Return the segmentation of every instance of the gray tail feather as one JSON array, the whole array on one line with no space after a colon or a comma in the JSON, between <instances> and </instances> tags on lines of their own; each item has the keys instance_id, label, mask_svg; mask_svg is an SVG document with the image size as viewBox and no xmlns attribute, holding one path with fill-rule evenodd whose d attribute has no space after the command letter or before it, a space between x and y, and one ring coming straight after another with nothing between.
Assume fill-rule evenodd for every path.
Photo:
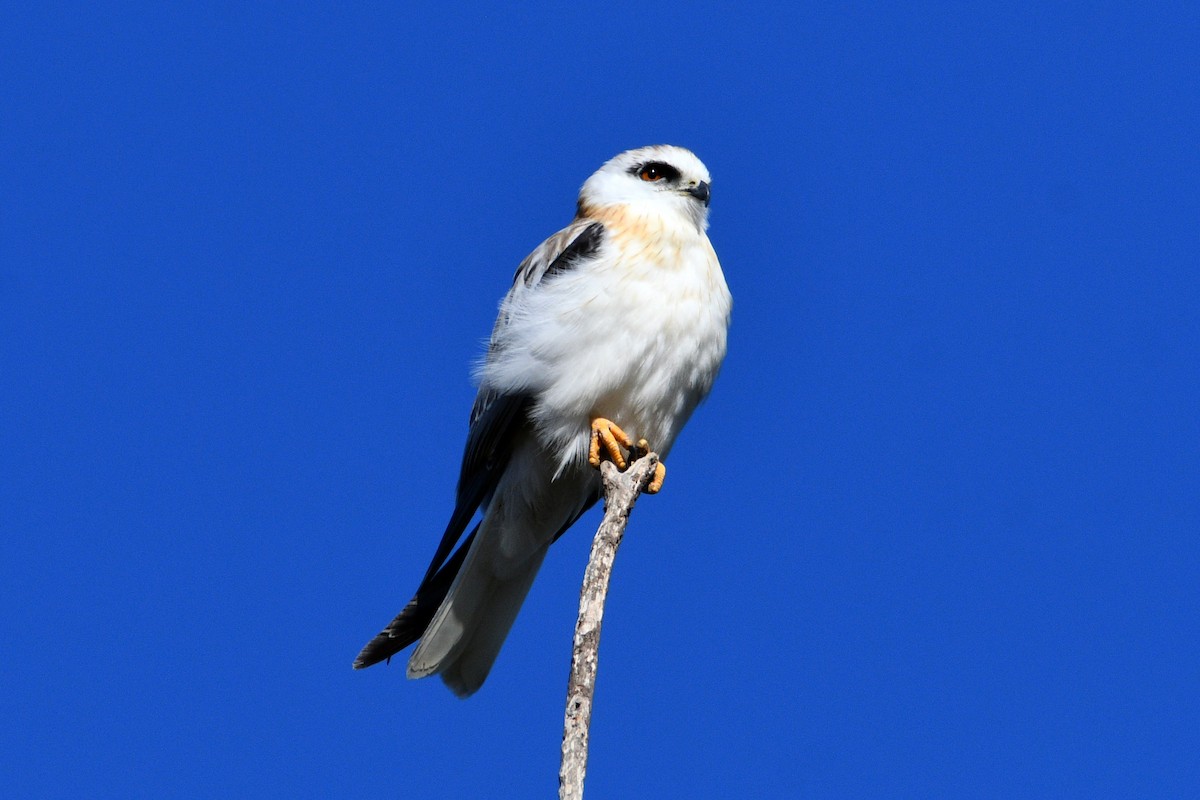
<instances>
[{"instance_id":1,"label":"gray tail feather","mask_svg":"<svg viewBox=\"0 0 1200 800\"><path fill-rule=\"evenodd\" d=\"M490 574L487 565L472 570L470 560L463 571L461 582L452 588L444 607L428 627L420 645L410 661L408 673L410 678L439 673L447 686L459 697L469 696L481 687L495 661L539 570L548 547L549 542L523 564L518 573L502 579Z\"/></svg>"}]
</instances>

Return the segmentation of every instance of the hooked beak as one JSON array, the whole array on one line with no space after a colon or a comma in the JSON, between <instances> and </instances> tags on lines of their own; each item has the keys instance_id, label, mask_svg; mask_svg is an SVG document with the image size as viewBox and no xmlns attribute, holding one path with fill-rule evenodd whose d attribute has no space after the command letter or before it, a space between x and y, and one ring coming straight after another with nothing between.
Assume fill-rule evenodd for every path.
<instances>
[{"instance_id":1,"label":"hooked beak","mask_svg":"<svg viewBox=\"0 0 1200 800\"><path fill-rule=\"evenodd\" d=\"M710 202L710 184L705 181L701 181L695 186L687 189L686 193L702 202L705 207L708 207Z\"/></svg>"}]
</instances>

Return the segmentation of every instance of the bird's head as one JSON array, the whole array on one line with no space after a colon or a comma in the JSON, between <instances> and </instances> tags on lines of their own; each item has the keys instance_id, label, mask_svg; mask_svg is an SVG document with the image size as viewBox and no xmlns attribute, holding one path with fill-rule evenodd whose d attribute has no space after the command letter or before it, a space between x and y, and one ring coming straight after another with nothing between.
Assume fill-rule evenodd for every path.
<instances>
[{"instance_id":1,"label":"bird's head","mask_svg":"<svg viewBox=\"0 0 1200 800\"><path fill-rule=\"evenodd\" d=\"M609 160L584 183L579 196L580 213L585 214L616 206L623 206L643 217L654 215L666 218L677 215L702 231L707 227L711 179L707 168L692 152L684 148L670 145L656 145L626 151Z\"/></svg>"}]
</instances>

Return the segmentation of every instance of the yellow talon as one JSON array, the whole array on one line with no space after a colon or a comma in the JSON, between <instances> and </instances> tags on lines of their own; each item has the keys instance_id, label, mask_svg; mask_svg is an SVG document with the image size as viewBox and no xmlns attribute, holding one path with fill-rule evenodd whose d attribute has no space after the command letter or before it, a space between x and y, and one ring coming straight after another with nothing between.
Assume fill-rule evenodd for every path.
<instances>
[{"instance_id":1,"label":"yellow talon","mask_svg":"<svg viewBox=\"0 0 1200 800\"><path fill-rule=\"evenodd\" d=\"M602 417L598 417L591 422L591 439L589 451L589 465L598 468L601 461L600 447L602 442L606 453L620 470L624 470L628 466L620 447L630 448L634 443L621 428L611 421Z\"/></svg>"},{"instance_id":2,"label":"yellow talon","mask_svg":"<svg viewBox=\"0 0 1200 800\"><path fill-rule=\"evenodd\" d=\"M628 435L618 426L606 418L598 417L591 421L591 437L589 449L589 464L596 468L600 466L603 446L603 454L608 456L621 471L627 469L627 460L621 448L629 449L631 458L639 458L652 450L649 443L643 438L634 443ZM660 461L655 468L654 475L644 491L648 494L657 494L665 482L666 466Z\"/></svg>"},{"instance_id":3,"label":"yellow talon","mask_svg":"<svg viewBox=\"0 0 1200 800\"><path fill-rule=\"evenodd\" d=\"M657 494L661 489L665 480L666 470L665 465L660 461L656 464L654 476L644 491L648 494Z\"/></svg>"}]
</instances>

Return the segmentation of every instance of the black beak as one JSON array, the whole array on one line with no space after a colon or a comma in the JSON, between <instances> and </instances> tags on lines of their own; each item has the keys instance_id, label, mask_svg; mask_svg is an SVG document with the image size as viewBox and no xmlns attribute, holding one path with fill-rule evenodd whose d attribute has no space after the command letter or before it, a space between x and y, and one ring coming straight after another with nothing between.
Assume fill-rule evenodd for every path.
<instances>
[{"instance_id":1,"label":"black beak","mask_svg":"<svg viewBox=\"0 0 1200 800\"><path fill-rule=\"evenodd\" d=\"M692 187L687 190L688 194L702 202L705 207L708 207L710 202L710 183L701 180L696 186Z\"/></svg>"}]
</instances>

